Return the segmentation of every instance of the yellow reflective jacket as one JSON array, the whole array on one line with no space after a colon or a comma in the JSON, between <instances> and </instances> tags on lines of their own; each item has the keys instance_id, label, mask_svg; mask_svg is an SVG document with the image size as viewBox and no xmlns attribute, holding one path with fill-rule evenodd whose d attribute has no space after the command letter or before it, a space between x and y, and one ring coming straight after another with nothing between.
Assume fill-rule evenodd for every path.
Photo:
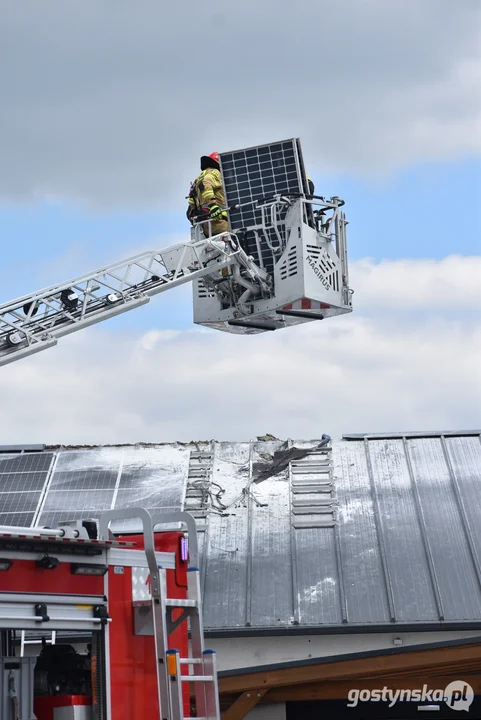
<instances>
[{"instance_id":1,"label":"yellow reflective jacket","mask_svg":"<svg viewBox=\"0 0 481 720\"><path fill-rule=\"evenodd\" d=\"M194 181L193 191L189 200L189 212L196 210L200 211L204 207L208 207L214 205L218 205L225 208L225 195L220 171L212 168L208 168L202 171L198 178Z\"/></svg>"}]
</instances>

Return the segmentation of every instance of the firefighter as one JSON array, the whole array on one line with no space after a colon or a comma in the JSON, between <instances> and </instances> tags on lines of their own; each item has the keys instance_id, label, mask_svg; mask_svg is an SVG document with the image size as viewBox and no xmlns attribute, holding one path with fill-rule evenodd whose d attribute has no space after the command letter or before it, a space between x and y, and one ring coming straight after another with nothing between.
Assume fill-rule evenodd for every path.
<instances>
[{"instance_id":1,"label":"firefighter","mask_svg":"<svg viewBox=\"0 0 481 720\"><path fill-rule=\"evenodd\" d=\"M228 215L224 208L226 203L224 190L220 170L219 155L216 151L207 156L202 156L200 161L201 173L192 185L188 200L187 218L192 222L196 215L209 216L213 222L202 225L205 238L229 231Z\"/></svg>"}]
</instances>

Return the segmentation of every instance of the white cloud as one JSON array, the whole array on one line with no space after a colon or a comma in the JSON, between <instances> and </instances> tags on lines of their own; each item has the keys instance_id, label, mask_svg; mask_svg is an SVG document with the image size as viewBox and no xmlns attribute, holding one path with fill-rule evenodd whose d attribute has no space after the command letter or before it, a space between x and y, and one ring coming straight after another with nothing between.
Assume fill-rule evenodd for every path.
<instances>
[{"instance_id":1,"label":"white cloud","mask_svg":"<svg viewBox=\"0 0 481 720\"><path fill-rule=\"evenodd\" d=\"M381 174L417 161L454 158L481 151L480 40L481 4L472 0L388 0L338 1L299 0L294 6L286 0L228 2L212 7L140 0L134 5L119 0L75 3L45 0L40 4L7 3L0 26L0 84L2 88L2 121L0 127L0 198L64 197L104 205L181 202L197 169L199 154L213 149L226 150L300 135L311 171L319 174L333 171Z\"/></svg>"},{"instance_id":2,"label":"white cloud","mask_svg":"<svg viewBox=\"0 0 481 720\"><path fill-rule=\"evenodd\" d=\"M45 442L50 443L112 443L144 441L220 439L244 440L266 432L283 437L318 437L323 431L338 437L342 432L467 429L481 425L481 323L466 312L461 298L473 281L472 258L451 257L439 263L424 261L373 263L363 261L356 274L359 280L368 271L377 281L363 286L364 302L352 315L261 336L241 337L199 329L180 331L154 328L143 334L93 328L61 340L58 347L0 369L0 395L3 409L0 419L1 443ZM416 297L420 314L429 300L431 311L421 319L403 314L406 303L413 305ZM445 274L450 280L450 294L436 293L437 281ZM425 287L413 295L412 277L426 278ZM453 297L457 299L458 316L445 313ZM384 309L390 288L393 292L387 314Z\"/></svg>"},{"instance_id":3,"label":"white cloud","mask_svg":"<svg viewBox=\"0 0 481 720\"><path fill-rule=\"evenodd\" d=\"M412 259L393 260L384 260L377 264L372 258L352 263L351 277L350 281L355 291L354 300L358 308L379 310L383 308L414 309L424 313L427 309L459 310L463 309L481 311L481 257L469 257L453 255L440 260L426 259L421 261Z\"/></svg>"}]
</instances>

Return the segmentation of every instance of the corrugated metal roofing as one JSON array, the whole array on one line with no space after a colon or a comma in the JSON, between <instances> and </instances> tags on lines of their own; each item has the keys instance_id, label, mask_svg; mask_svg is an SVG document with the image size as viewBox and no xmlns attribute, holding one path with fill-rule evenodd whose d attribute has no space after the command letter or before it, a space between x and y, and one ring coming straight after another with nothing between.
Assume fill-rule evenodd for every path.
<instances>
[{"instance_id":1,"label":"corrugated metal roofing","mask_svg":"<svg viewBox=\"0 0 481 720\"><path fill-rule=\"evenodd\" d=\"M481 431L460 433L348 436L323 448L319 440L297 442L272 439L239 443L224 442L160 445L150 451L145 468L138 460L146 454L133 446L114 450L95 448L81 451L82 470L95 469L102 454L102 470L106 470L106 457L114 457L119 468L129 467L129 486L136 487L136 472L151 493L154 481L160 497L164 481L172 495L172 476L178 479L177 495L197 518L200 532L205 628L211 632L301 632L378 630L393 627L399 628L481 627ZM175 465L173 473L162 472L162 457ZM68 450L56 450L58 468L64 464Z\"/></svg>"}]
</instances>

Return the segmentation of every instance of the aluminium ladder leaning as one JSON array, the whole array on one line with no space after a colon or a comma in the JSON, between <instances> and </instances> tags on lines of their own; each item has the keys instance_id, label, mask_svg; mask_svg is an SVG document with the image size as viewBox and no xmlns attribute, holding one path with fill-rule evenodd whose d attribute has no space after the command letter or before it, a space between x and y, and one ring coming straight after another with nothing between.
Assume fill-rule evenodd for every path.
<instances>
[{"instance_id":1,"label":"aluminium ladder leaning","mask_svg":"<svg viewBox=\"0 0 481 720\"><path fill-rule=\"evenodd\" d=\"M187 512L162 513L151 516L147 510L131 509L106 511L101 517L99 523L99 539L109 539L109 524L114 520L136 517L142 520L145 552L149 567L154 639L157 662L158 699L161 710L161 720L184 720L182 692L183 683L195 683L197 720L220 720L220 713L215 652L204 648L204 641L197 532L194 518ZM187 572L187 599L167 598L166 570L159 566L155 556L154 529L160 525L180 524L187 526L189 546L189 566ZM189 619L191 639L191 656L181 657L179 651L168 647L168 612L174 608L183 609L183 615L175 622L176 626ZM192 674L182 674L182 667L187 665Z\"/></svg>"}]
</instances>

